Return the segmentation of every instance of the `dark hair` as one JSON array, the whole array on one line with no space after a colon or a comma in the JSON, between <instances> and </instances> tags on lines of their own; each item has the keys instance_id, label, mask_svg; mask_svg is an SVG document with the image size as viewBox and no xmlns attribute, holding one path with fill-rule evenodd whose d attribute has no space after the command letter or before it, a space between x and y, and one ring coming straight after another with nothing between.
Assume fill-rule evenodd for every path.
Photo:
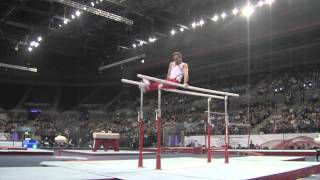
<instances>
[{"instance_id":1,"label":"dark hair","mask_svg":"<svg viewBox=\"0 0 320 180\"><path fill-rule=\"evenodd\" d=\"M174 52L172 53L172 57L176 55L178 55L181 59L182 57L182 53L175 51L177 52Z\"/></svg>"}]
</instances>

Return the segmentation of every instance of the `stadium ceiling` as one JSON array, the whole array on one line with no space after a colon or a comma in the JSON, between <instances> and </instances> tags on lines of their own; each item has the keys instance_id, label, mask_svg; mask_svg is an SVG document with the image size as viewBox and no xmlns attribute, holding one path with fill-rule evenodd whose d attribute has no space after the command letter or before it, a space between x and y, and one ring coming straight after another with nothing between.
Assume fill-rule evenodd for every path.
<instances>
[{"instance_id":1,"label":"stadium ceiling","mask_svg":"<svg viewBox=\"0 0 320 180\"><path fill-rule=\"evenodd\" d=\"M142 39L148 40L149 35L156 33L165 37L172 25L189 21L191 17L199 15L205 7L213 7L233 1L227 1L223 2L215 0L205 0L196 2L191 0L105 0L96 0L92 1L74 0L0 0L0 17L1 27L0 36L1 44L5 43L9 43L12 48L16 50L27 50L32 41L36 41L37 37L41 36L45 42L39 44L46 44L48 51L53 51L56 53L64 53L64 46L71 47L78 49L85 49L81 55L88 57L106 55L111 56L115 53L125 51L126 47L131 48L133 43L137 40ZM72 51L64 54L76 56L80 54Z\"/></svg>"},{"instance_id":2,"label":"stadium ceiling","mask_svg":"<svg viewBox=\"0 0 320 180\"><path fill-rule=\"evenodd\" d=\"M2 61L21 53L26 59L33 58L31 64L41 69L40 63L47 66L42 59L46 59L49 64L56 63L66 63L66 60L80 64L83 62L95 64L91 71L96 71L101 62L107 65L130 57L122 55L130 51L140 51L133 55L144 53L144 43L146 48L152 49L152 42L156 39L155 46L158 42L171 41L161 44L166 47L172 44L173 34L173 27L176 34L184 34L178 37L186 42L192 38L197 39L206 39L204 43L200 42L204 47L197 46L195 41L190 41L200 49L217 49L227 47L226 44L233 44L246 40L245 33L240 32L246 24L244 18L229 18L234 7L240 7L246 4L246 0L140 0L34 0L0 0L0 46L2 50L0 54L0 62L19 65L27 65L22 63L12 63L8 60ZM252 36L260 36L270 44L270 35L274 37L288 37L281 42L273 41L278 44L283 43L283 47L295 46L307 38L317 40L319 33L308 33L308 31L319 29L319 24L315 23L319 15L318 11L320 4L318 0L301 1L297 0L275 0L272 9L267 5L263 8L257 7L256 12L253 16L251 25L256 28ZM192 30L193 25L202 24L201 19L203 19L205 24L203 30ZM259 5L259 0L251 0L252 4ZM223 12L226 12L227 20L223 20ZM219 22L215 22L215 15L219 15ZM189 51L188 55L200 53ZM181 28L185 29L184 33L180 32ZM145 54L150 57L150 53ZM165 60L161 63L166 64ZM273 23L271 27L269 22Z\"/></svg>"}]
</instances>

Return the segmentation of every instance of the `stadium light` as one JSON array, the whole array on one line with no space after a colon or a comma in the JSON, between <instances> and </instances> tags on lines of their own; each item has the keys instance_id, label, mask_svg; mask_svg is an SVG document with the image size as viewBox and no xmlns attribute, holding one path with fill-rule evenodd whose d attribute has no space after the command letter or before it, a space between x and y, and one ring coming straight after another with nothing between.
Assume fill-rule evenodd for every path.
<instances>
[{"instance_id":1,"label":"stadium light","mask_svg":"<svg viewBox=\"0 0 320 180\"><path fill-rule=\"evenodd\" d=\"M238 16L239 10L236 8L235 8L232 10L232 14L236 16L237 14Z\"/></svg>"},{"instance_id":2,"label":"stadium light","mask_svg":"<svg viewBox=\"0 0 320 180\"><path fill-rule=\"evenodd\" d=\"M173 30L170 31L172 32L170 32L172 36L176 34L176 32L173 28Z\"/></svg>"},{"instance_id":3,"label":"stadium light","mask_svg":"<svg viewBox=\"0 0 320 180\"><path fill-rule=\"evenodd\" d=\"M274 2L274 0L266 0L266 3L270 5L271 6Z\"/></svg>"},{"instance_id":4,"label":"stadium light","mask_svg":"<svg viewBox=\"0 0 320 180\"><path fill-rule=\"evenodd\" d=\"M261 7L264 5L264 2L261 0L258 2L258 6Z\"/></svg>"},{"instance_id":5,"label":"stadium light","mask_svg":"<svg viewBox=\"0 0 320 180\"><path fill-rule=\"evenodd\" d=\"M196 28L197 25L194 21L191 25L193 29Z\"/></svg>"},{"instance_id":6,"label":"stadium light","mask_svg":"<svg viewBox=\"0 0 320 180\"><path fill-rule=\"evenodd\" d=\"M242 10L242 14L248 18L254 13L254 8L249 2Z\"/></svg>"},{"instance_id":7,"label":"stadium light","mask_svg":"<svg viewBox=\"0 0 320 180\"><path fill-rule=\"evenodd\" d=\"M210 19L213 21L216 22L219 20L219 16L218 15L214 15L214 17Z\"/></svg>"},{"instance_id":8,"label":"stadium light","mask_svg":"<svg viewBox=\"0 0 320 180\"><path fill-rule=\"evenodd\" d=\"M156 38L152 37L150 37L149 40L150 43L152 43L156 41Z\"/></svg>"},{"instance_id":9,"label":"stadium light","mask_svg":"<svg viewBox=\"0 0 320 180\"><path fill-rule=\"evenodd\" d=\"M80 17L79 16L81 15L81 13L78 9L76 12L76 16Z\"/></svg>"},{"instance_id":10,"label":"stadium light","mask_svg":"<svg viewBox=\"0 0 320 180\"><path fill-rule=\"evenodd\" d=\"M221 15L222 20L223 19L227 16L225 12L224 11Z\"/></svg>"},{"instance_id":11,"label":"stadium light","mask_svg":"<svg viewBox=\"0 0 320 180\"><path fill-rule=\"evenodd\" d=\"M199 26L203 26L205 22L204 21L202 18L199 22Z\"/></svg>"},{"instance_id":12,"label":"stadium light","mask_svg":"<svg viewBox=\"0 0 320 180\"><path fill-rule=\"evenodd\" d=\"M39 45L38 41L37 43L36 41L34 44L34 47L38 47Z\"/></svg>"},{"instance_id":13,"label":"stadium light","mask_svg":"<svg viewBox=\"0 0 320 180\"><path fill-rule=\"evenodd\" d=\"M33 41L30 43L30 46L35 46L35 43L37 42Z\"/></svg>"}]
</instances>

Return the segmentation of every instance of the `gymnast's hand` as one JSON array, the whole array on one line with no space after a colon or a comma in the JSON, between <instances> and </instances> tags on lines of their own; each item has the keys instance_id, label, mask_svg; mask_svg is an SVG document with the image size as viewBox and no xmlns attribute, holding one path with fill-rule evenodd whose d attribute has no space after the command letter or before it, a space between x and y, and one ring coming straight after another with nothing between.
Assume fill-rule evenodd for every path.
<instances>
[{"instance_id":1,"label":"gymnast's hand","mask_svg":"<svg viewBox=\"0 0 320 180\"><path fill-rule=\"evenodd\" d=\"M184 88L188 88L188 84L186 83L184 83Z\"/></svg>"}]
</instances>

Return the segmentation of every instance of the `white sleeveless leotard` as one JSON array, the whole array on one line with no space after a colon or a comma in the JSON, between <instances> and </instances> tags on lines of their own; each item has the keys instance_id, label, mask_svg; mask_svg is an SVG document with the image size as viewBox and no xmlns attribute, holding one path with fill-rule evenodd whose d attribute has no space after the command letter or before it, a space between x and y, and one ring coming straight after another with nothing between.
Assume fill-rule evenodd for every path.
<instances>
[{"instance_id":1,"label":"white sleeveless leotard","mask_svg":"<svg viewBox=\"0 0 320 180\"><path fill-rule=\"evenodd\" d=\"M173 62L174 63L171 63L170 67L169 78L171 79L175 79L179 82L180 82L184 75L183 72L183 67L185 63L180 63L182 64L177 65Z\"/></svg>"}]
</instances>

